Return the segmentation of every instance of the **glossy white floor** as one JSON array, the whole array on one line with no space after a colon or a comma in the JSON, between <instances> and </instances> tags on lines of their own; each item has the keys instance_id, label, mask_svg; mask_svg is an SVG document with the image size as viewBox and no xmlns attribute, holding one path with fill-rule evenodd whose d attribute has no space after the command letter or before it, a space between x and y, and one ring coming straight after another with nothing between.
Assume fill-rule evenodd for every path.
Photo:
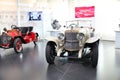
<instances>
[{"instance_id":1,"label":"glossy white floor","mask_svg":"<svg viewBox=\"0 0 120 80\"><path fill-rule=\"evenodd\" d=\"M97 79L100 80L120 80L119 74L120 75L118 72L119 68L118 70L117 63L115 62L118 62L117 59L116 55L117 56L116 54L118 54L118 52L116 52L115 47L115 42L103 41L101 41L99 48L99 61L97 71ZM118 57L119 59L120 57L120 56Z\"/></svg>"},{"instance_id":2,"label":"glossy white floor","mask_svg":"<svg viewBox=\"0 0 120 80\"><path fill-rule=\"evenodd\" d=\"M65 59L57 58L54 65L48 65L45 58L45 49L46 41L41 41L39 42L38 43L38 47L34 47L34 44L32 43L23 45L24 47L24 52L21 54L15 54L14 50L13 49L9 49L5 50L4 49L0 49L0 53L2 56L2 58L0 64L0 80L120 80L120 51L119 49L115 49L115 44L114 42L104 41L100 41L99 50L99 60L97 69L92 68L90 65L85 66L78 61L77 63L76 61L70 62Z\"/></svg>"}]
</instances>

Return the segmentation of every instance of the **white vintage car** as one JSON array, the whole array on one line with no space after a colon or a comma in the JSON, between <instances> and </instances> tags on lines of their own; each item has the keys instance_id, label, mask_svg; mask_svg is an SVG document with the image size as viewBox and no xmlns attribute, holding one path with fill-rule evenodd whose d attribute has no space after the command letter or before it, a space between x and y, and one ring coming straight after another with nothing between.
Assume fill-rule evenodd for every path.
<instances>
[{"instance_id":1,"label":"white vintage car","mask_svg":"<svg viewBox=\"0 0 120 80\"><path fill-rule=\"evenodd\" d=\"M71 24L62 32L58 33L58 36L56 37L48 37L46 38L48 42L47 41L46 50L46 59L49 64L53 64L54 62L55 57L57 56L61 57L76 58L81 58L79 59L88 58L90 61L92 66L95 67L97 66L98 60L98 50L100 37L99 39L98 37L94 35L94 31L95 29L91 27L79 27L75 24ZM65 53L69 53L68 54L66 57Z\"/></svg>"}]
</instances>

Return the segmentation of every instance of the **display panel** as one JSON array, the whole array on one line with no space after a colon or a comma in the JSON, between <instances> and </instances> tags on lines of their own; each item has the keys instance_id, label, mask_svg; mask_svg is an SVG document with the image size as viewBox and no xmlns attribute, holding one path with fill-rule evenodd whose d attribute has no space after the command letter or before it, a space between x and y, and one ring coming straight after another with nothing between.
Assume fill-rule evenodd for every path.
<instances>
[{"instance_id":1,"label":"display panel","mask_svg":"<svg viewBox=\"0 0 120 80\"><path fill-rule=\"evenodd\" d=\"M85 18L94 17L95 15L94 16L94 11L95 7L94 6L91 6L87 7L75 7L75 18Z\"/></svg>"},{"instance_id":2,"label":"display panel","mask_svg":"<svg viewBox=\"0 0 120 80\"><path fill-rule=\"evenodd\" d=\"M35 11L37 12L28 12L29 20L30 21L38 21L42 20L41 17L42 11L37 11L39 12Z\"/></svg>"}]
</instances>

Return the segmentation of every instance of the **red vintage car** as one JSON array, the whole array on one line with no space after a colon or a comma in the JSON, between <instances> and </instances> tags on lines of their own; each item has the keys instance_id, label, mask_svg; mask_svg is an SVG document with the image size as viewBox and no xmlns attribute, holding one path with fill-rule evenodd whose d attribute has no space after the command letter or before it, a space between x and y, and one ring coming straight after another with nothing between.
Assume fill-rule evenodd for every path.
<instances>
[{"instance_id":1,"label":"red vintage car","mask_svg":"<svg viewBox=\"0 0 120 80\"><path fill-rule=\"evenodd\" d=\"M14 48L15 52L17 53L21 53L23 50L22 44L26 44L32 42L34 42L35 46L37 41L38 41L38 33L34 32L32 32L33 28L32 26L26 27L18 27L14 25L11 26L12 29L10 30L6 30L8 29L4 28L4 32L3 32L1 36L0 34L0 47L6 49L10 48Z\"/></svg>"}]
</instances>

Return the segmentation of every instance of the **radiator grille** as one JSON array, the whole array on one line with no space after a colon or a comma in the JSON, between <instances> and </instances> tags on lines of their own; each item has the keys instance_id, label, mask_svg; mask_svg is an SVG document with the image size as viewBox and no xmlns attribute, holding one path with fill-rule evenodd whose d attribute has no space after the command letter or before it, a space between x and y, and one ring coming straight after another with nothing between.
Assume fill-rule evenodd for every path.
<instances>
[{"instance_id":1,"label":"radiator grille","mask_svg":"<svg viewBox=\"0 0 120 80\"><path fill-rule=\"evenodd\" d=\"M10 42L11 41L7 39L11 37L7 35L1 35L0 38L0 44L9 44Z\"/></svg>"},{"instance_id":2,"label":"radiator grille","mask_svg":"<svg viewBox=\"0 0 120 80\"><path fill-rule=\"evenodd\" d=\"M65 46L64 44L65 49L71 51L75 51L79 50L79 40L78 42L76 35L77 37L78 31L73 31L69 30L65 32Z\"/></svg>"}]
</instances>

